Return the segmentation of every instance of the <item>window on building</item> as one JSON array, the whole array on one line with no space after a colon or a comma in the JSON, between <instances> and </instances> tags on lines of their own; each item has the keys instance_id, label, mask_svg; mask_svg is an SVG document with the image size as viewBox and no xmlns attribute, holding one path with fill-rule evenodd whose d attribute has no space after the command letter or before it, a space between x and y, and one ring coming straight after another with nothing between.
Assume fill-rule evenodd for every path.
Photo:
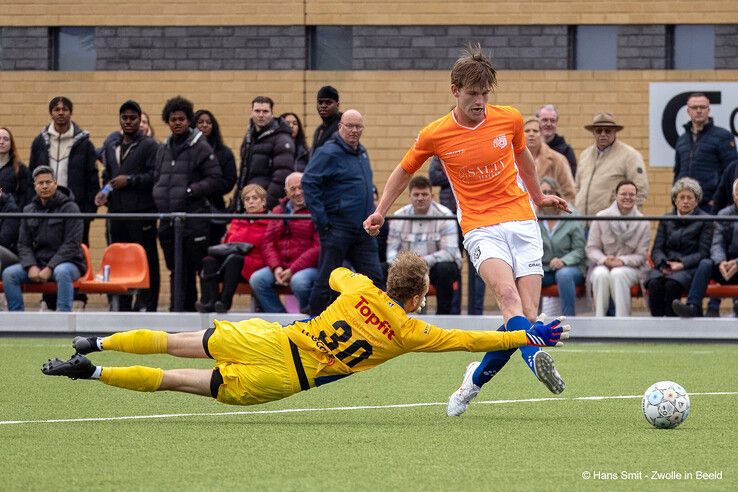
<instances>
[{"instance_id":1,"label":"window on building","mask_svg":"<svg viewBox=\"0 0 738 492\"><path fill-rule=\"evenodd\" d=\"M576 30L576 69L583 70L615 70L617 67L617 42L618 26L606 25L579 25Z\"/></svg>"},{"instance_id":2,"label":"window on building","mask_svg":"<svg viewBox=\"0 0 738 492\"><path fill-rule=\"evenodd\" d=\"M715 39L714 25L676 25L674 28L674 58L673 56L674 69L687 70L710 69L714 69L715 65L714 53Z\"/></svg>"},{"instance_id":3,"label":"window on building","mask_svg":"<svg viewBox=\"0 0 738 492\"><path fill-rule=\"evenodd\" d=\"M350 70L352 67L353 49L353 30L351 26L316 26L311 30L310 43L310 68L313 70Z\"/></svg>"},{"instance_id":4,"label":"window on building","mask_svg":"<svg viewBox=\"0 0 738 492\"><path fill-rule=\"evenodd\" d=\"M60 27L56 30L55 43L55 60L54 69L62 71L90 71L95 70L96 66L95 31L94 27Z\"/></svg>"}]
</instances>

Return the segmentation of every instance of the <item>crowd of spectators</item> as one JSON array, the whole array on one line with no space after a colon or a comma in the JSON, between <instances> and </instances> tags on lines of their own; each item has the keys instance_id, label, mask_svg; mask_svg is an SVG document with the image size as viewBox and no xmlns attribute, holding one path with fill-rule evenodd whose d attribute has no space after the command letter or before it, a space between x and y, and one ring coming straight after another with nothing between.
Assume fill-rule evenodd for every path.
<instances>
[{"instance_id":1,"label":"crowd of spectators","mask_svg":"<svg viewBox=\"0 0 738 492\"><path fill-rule=\"evenodd\" d=\"M248 284L259 311L284 313L288 308L279 293L292 292L302 313L321 313L334 297L328 281L331 270L344 264L368 276L382 289L386 268L401 250L413 250L426 259L437 298L437 314L459 314L463 250L460 231L455 221L456 205L441 158L433 157L428 177L418 176L409 183L408 204L395 215L428 216L428 220L391 220L378 241L364 233L361 222L373 209L377 198L368 151L361 143L365 120L357 110L341 111L338 89L327 85L317 92L316 109L321 119L309 148L303 123L295 112L273 114L274 100L263 95L253 98L237 164L233 151L224 143L216 115L179 96L168 99L160 115L170 134L161 142L155 141L152 121L136 101L125 101L119 109L119 125L96 151L88 133L73 120L73 102L62 95L49 101L50 121L33 141L28 166L20 160L11 129L0 126L0 212L95 212L104 205L109 213L230 213L234 218L186 219L182 241L185 261L176 273L174 225L171 219L108 220L106 242L138 242L147 253L151 287L121 301L121 310L156 311L159 307L160 274L157 240L161 246L172 286L181 277L185 311L228 312L239 284ZM591 295L596 315L630 316L632 293L641 287L653 316L701 316L708 283L738 284L738 221L694 221L687 217L711 214L738 216L738 162L733 135L713 123L707 96L695 92L686 102L690 121L676 143L671 209L660 222L652 246L649 222L636 220L648 196L649 182L641 152L617 138L623 127L611 112L598 112L584 129L592 134L593 144L577 155L558 130L559 115L554 105L546 104L524 122L525 143L534 157L543 192L566 198L575 214L623 218L627 220L562 220L556 210L538 209L544 252L544 286L557 285L562 315L576 315L576 296L585 290ZM0 219L0 266L9 310L23 310L22 282L57 282L56 293L43 297L49 307L68 312L79 297L71 286L86 270L81 244L89 244L90 219ZM477 281L471 312L483 313L484 283ZM312 220L272 220L269 213L310 215ZM707 315L718 315L719 299L709 302ZM439 201L433 199L433 186L440 186ZM244 242L248 247L220 247Z\"/></svg>"}]
</instances>

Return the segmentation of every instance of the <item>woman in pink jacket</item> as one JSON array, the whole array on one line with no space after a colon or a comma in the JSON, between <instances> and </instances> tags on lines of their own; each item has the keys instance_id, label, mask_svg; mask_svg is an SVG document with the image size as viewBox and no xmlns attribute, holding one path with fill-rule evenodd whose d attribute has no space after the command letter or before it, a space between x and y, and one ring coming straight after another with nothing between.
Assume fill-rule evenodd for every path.
<instances>
[{"instance_id":1,"label":"woman in pink jacket","mask_svg":"<svg viewBox=\"0 0 738 492\"><path fill-rule=\"evenodd\" d=\"M248 282L252 274L266 265L262 251L262 242L269 220L265 219L233 219L224 238L223 243L244 242L254 246L246 255L231 254L224 258L218 258L211 256L206 256L203 260L203 267L201 273L201 288L202 296L200 301L196 303L196 309L202 313L211 312L226 313L230 308L239 282ZM259 185L252 184L244 187L241 193L245 214L266 214L267 191ZM222 290L219 290L222 281Z\"/></svg>"}]
</instances>

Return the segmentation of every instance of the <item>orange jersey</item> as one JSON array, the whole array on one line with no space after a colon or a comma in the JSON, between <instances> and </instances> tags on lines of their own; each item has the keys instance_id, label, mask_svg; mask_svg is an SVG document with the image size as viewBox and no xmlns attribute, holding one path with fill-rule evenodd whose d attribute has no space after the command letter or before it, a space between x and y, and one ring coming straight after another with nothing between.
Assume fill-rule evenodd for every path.
<instances>
[{"instance_id":1,"label":"orange jersey","mask_svg":"<svg viewBox=\"0 0 738 492\"><path fill-rule=\"evenodd\" d=\"M457 122L452 112L426 126L419 134L414 145L406 154L400 164L407 173L415 173L428 158L435 155L439 157L449 180L457 205L457 217L464 234L475 228L511 221L534 220L535 214L528 194L519 176L515 156L525 149L522 117L519 111L509 106L497 106L488 104L484 121L472 128L463 126Z\"/></svg>"}]
</instances>

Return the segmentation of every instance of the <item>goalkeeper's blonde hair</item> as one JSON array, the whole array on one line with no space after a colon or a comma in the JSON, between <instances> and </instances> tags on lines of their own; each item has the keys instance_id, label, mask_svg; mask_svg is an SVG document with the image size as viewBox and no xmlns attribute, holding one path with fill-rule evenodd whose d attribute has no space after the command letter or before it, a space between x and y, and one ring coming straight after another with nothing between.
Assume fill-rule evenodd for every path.
<instances>
[{"instance_id":1,"label":"goalkeeper's blonde hair","mask_svg":"<svg viewBox=\"0 0 738 492\"><path fill-rule=\"evenodd\" d=\"M427 263L420 256L410 251L401 251L397 256L389 269L387 277L387 293L393 298L404 303L416 295L422 295L426 286L428 271Z\"/></svg>"}]
</instances>

